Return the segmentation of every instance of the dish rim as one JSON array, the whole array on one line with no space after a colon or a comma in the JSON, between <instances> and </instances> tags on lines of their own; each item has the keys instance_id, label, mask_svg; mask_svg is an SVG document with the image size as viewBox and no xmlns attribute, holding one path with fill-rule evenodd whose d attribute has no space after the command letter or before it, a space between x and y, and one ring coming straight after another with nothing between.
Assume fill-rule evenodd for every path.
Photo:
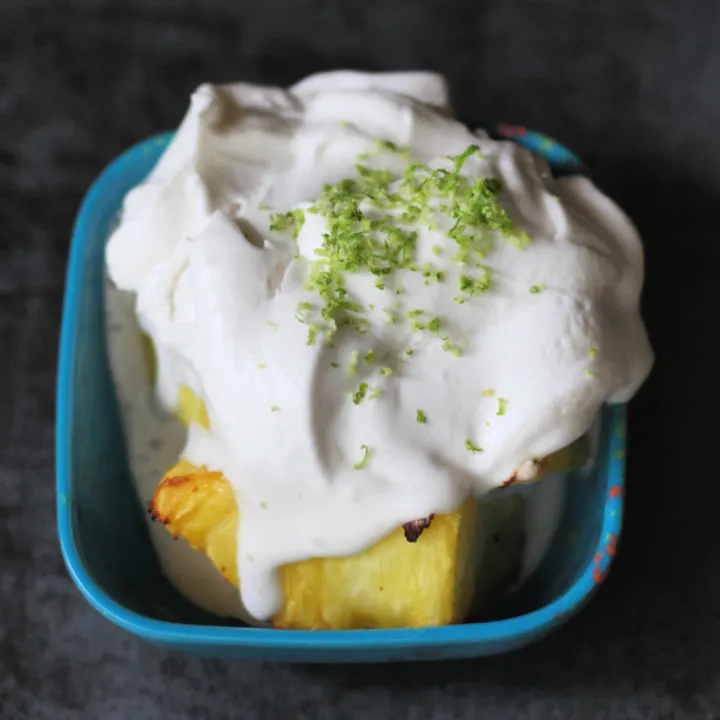
<instances>
[{"instance_id":1,"label":"dish rim","mask_svg":"<svg viewBox=\"0 0 720 720\"><path fill-rule=\"evenodd\" d=\"M75 372L81 313L80 308L86 251L93 241L90 229L98 206L105 202L106 195L117 193L117 187L139 161L146 163L148 155L160 156L160 149L166 146L173 133L161 133L135 144L111 161L93 182L83 199L72 231L64 294L60 338L56 398L56 502L59 541L63 558L71 578L90 605L116 625L154 643L191 646L246 647L261 649L356 650L385 648L389 650L422 646L428 648L502 641L509 645L544 634L574 614L587 602L610 569L622 526L625 465L626 403L610 406L606 417L609 424L608 447L609 459L604 479L605 499L602 524L592 561L575 582L551 602L531 612L499 620L424 628L353 630L293 630L185 624L150 618L128 609L100 588L87 568L76 545L71 508L74 494L72 474L72 426L78 403ZM510 138L522 146L529 137L528 149L537 151L537 133L525 131Z\"/></svg>"}]
</instances>

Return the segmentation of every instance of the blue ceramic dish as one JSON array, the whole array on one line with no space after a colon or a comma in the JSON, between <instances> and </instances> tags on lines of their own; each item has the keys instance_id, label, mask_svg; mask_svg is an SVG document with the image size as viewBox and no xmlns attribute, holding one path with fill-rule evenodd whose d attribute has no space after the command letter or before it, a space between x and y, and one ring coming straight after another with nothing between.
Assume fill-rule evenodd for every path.
<instances>
[{"instance_id":1,"label":"blue ceramic dish","mask_svg":"<svg viewBox=\"0 0 720 720\"><path fill-rule=\"evenodd\" d=\"M562 520L548 556L524 590L501 608L497 620L423 629L329 631L299 631L249 628L225 623L187 603L161 574L129 475L119 414L109 372L105 343L103 283L105 241L125 194L149 173L172 136L164 135L140 143L115 160L93 184L82 204L73 233L65 295L58 374L56 442L58 527L62 552L71 577L88 601L109 620L154 644L216 657L312 662L354 662L443 659L489 655L521 647L553 631L581 608L604 578L613 557L622 522L626 406L619 405L603 411L599 461L591 477L569 483ZM522 128L499 126L498 133L544 155L556 173L582 172L582 165L574 155L551 140Z\"/></svg>"}]
</instances>

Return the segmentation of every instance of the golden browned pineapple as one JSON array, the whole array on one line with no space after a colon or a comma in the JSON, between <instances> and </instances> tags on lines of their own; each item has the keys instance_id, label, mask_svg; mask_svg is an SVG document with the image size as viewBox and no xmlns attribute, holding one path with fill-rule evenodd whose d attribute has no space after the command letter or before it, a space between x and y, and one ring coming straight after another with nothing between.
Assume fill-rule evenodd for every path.
<instances>
[{"instance_id":1,"label":"golden browned pineapple","mask_svg":"<svg viewBox=\"0 0 720 720\"><path fill-rule=\"evenodd\" d=\"M303 629L333 629L419 627L463 622L480 600L486 601L516 578L523 542L521 501L515 497L489 501L467 500L457 511L415 521L397 529L366 551L348 557L316 558L283 566L279 569L284 602L272 623L277 627ZM232 487L224 475L182 461L168 471L153 496L152 513L174 535L184 539L195 549L204 553L232 584L239 587L236 554L239 511ZM587 455L587 444L584 440L538 463L537 474L579 465ZM185 423L196 422L209 426L204 403L187 388L182 388L178 415Z\"/></svg>"},{"instance_id":2,"label":"golden browned pineapple","mask_svg":"<svg viewBox=\"0 0 720 720\"><path fill-rule=\"evenodd\" d=\"M222 473L206 471L186 461L181 461L164 476L153 497L151 512L153 519L161 521L174 536L182 538L196 550L203 552L229 581L237 586L238 582L236 555L236 543L238 523L238 509L233 489Z\"/></svg>"},{"instance_id":3,"label":"golden browned pineapple","mask_svg":"<svg viewBox=\"0 0 720 720\"><path fill-rule=\"evenodd\" d=\"M471 498L455 513L434 516L415 542L408 542L405 529L399 528L367 551L344 558L318 558L286 565L279 570L284 597L283 607L273 620L274 626L287 628L334 629L425 626L461 622L471 608L478 573L481 567L480 554L483 544L478 542L478 503ZM239 512L232 488L222 473L209 472L183 461L169 471L159 485L153 499L153 516L165 524L171 533L184 539L195 549L204 552L229 581L239 587L236 560L236 544Z\"/></svg>"},{"instance_id":4,"label":"golden browned pineapple","mask_svg":"<svg viewBox=\"0 0 720 720\"><path fill-rule=\"evenodd\" d=\"M436 516L413 544L407 541L403 527L399 527L384 539L366 551L349 557L313 559L281 568L281 581L285 598L284 606L274 621L277 627L336 628L384 628L449 624L463 621L469 612L475 583L462 581L460 568L477 566L476 559L468 556L475 548L469 537L474 537L478 503L469 499L456 513Z\"/></svg>"}]
</instances>

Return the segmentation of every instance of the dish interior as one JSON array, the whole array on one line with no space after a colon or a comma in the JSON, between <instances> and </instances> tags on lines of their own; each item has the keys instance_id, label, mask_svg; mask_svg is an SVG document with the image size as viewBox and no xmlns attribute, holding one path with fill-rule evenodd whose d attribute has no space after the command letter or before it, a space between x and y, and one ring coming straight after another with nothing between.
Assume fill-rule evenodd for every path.
<instances>
[{"instance_id":1,"label":"dish interior","mask_svg":"<svg viewBox=\"0 0 720 720\"><path fill-rule=\"evenodd\" d=\"M93 211L81 213L76 229L68 278L66 317L74 312L74 327L64 330L63 342L69 378L59 389L59 407L67 410L59 415L58 442L59 468L64 457L67 461L67 478L59 483L59 513L66 514L71 540L87 574L97 588L121 606L146 618L188 625L225 626L236 624L202 612L187 601L162 575L129 474L118 407L110 375L105 338L105 313L103 301L104 247L125 193L145 177L161 154L171 135L163 135L140 144L118 159L91 189L84 205ZM522 589L493 609L490 619L511 618L543 608L571 588L594 566L599 574L598 548L609 522L619 530L620 509L608 510L613 474L612 462L620 457L625 411L624 405L605 410L600 424L599 453L592 469L569 474L561 523L543 563Z\"/></svg>"}]
</instances>

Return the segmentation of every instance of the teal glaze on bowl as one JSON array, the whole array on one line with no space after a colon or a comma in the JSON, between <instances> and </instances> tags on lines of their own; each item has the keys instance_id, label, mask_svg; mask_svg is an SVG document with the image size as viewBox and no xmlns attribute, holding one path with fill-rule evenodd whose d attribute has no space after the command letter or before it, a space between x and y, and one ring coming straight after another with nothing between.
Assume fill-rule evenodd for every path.
<instances>
[{"instance_id":1,"label":"teal glaze on bowl","mask_svg":"<svg viewBox=\"0 0 720 720\"><path fill-rule=\"evenodd\" d=\"M73 232L66 284L59 357L56 434L57 508L60 545L70 575L89 603L115 624L155 644L214 657L311 662L357 662L444 659L490 655L515 649L538 639L560 626L586 603L605 576L613 558L622 524L626 414L625 405L608 407L603 410L598 459L591 477L569 479L562 519L546 559L522 591L503 606L498 620L422 629L322 631L255 629L227 623L194 607L162 576L129 474L118 408L109 371L104 325L104 246L125 194L147 176L173 135L167 134L144 141L121 155L99 176L84 199ZM580 163L574 155L553 141L531 132L505 132L502 125L497 132L545 156L555 173L579 172Z\"/></svg>"}]
</instances>

